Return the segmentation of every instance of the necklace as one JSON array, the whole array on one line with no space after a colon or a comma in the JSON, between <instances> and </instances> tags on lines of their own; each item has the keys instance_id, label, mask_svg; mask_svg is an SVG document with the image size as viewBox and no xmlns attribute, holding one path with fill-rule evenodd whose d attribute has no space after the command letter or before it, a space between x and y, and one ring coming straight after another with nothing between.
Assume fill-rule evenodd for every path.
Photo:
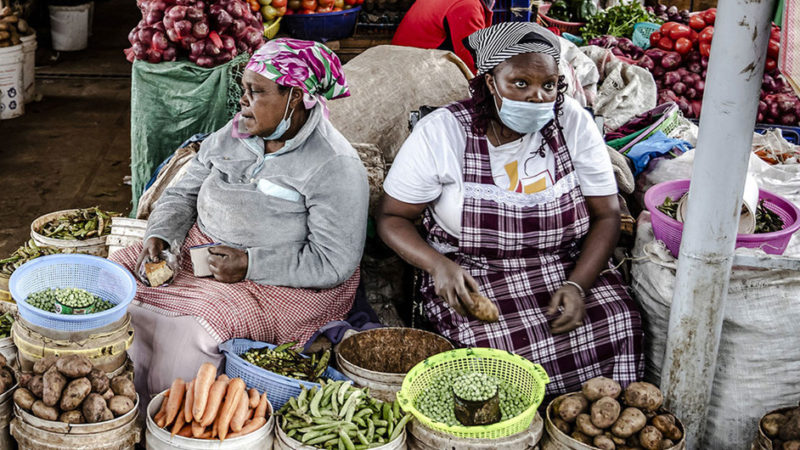
<instances>
[{"instance_id":1,"label":"necklace","mask_svg":"<svg viewBox=\"0 0 800 450\"><path fill-rule=\"evenodd\" d=\"M494 136L498 146L502 145L502 143L498 136L498 134L496 130L496 122L493 121L489 123L491 123L491 127L493 135Z\"/></svg>"}]
</instances>

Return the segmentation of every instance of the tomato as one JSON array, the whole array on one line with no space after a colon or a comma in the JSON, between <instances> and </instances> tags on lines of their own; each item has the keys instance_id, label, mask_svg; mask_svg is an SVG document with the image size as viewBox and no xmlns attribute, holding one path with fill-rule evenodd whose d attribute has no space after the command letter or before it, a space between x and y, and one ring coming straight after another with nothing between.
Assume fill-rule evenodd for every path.
<instances>
[{"instance_id":1,"label":"tomato","mask_svg":"<svg viewBox=\"0 0 800 450\"><path fill-rule=\"evenodd\" d=\"M320 8L329 7L327 6L333 7L334 0L317 0L318 4Z\"/></svg>"},{"instance_id":2,"label":"tomato","mask_svg":"<svg viewBox=\"0 0 800 450\"><path fill-rule=\"evenodd\" d=\"M288 0L287 4L287 8L288 10L297 11L301 9L302 8L301 4L301 0Z\"/></svg>"},{"instance_id":3,"label":"tomato","mask_svg":"<svg viewBox=\"0 0 800 450\"><path fill-rule=\"evenodd\" d=\"M343 8L344 4L344 0L334 0L334 8Z\"/></svg>"},{"instance_id":4,"label":"tomato","mask_svg":"<svg viewBox=\"0 0 800 450\"><path fill-rule=\"evenodd\" d=\"M672 40L676 40L680 38L689 38L691 35L691 28L682 24L678 24L669 31L668 35Z\"/></svg>"},{"instance_id":5,"label":"tomato","mask_svg":"<svg viewBox=\"0 0 800 450\"><path fill-rule=\"evenodd\" d=\"M657 46L660 39L661 39L662 35L660 32L652 32L649 38L650 44L651 47L655 47Z\"/></svg>"},{"instance_id":6,"label":"tomato","mask_svg":"<svg viewBox=\"0 0 800 450\"><path fill-rule=\"evenodd\" d=\"M284 7L287 6L287 0L272 0L271 4L275 7L278 8Z\"/></svg>"},{"instance_id":7,"label":"tomato","mask_svg":"<svg viewBox=\"0 0 800 450\"><path fill-rule=\"evenodd\" d=\"M766 72L770 72L774 71L777 67L777 62L776 60L772 58L768 58L766 61Z\"/></svg>"},{"instance_id":8,"label":"tomato","mask_svg":"<svg viewBox=\"0 0 800 450\"><path fill-rule=\"evenodd\" d=\"M706 23L703 19L701 14L695 14L691 16L690 17L689 21L689 25L692 29L700 31L701 30L706 27Z\"/></svg>"},{"instance_id":9,"label":"tomato","mask_svg":"<svg viewBox=\"0 0 800 450\"><path fill-rule=\"evenodd\" d=\"M674 47L677 52L682 55L686 55L692 50L693 46L692 41L687 38L680 38L675 41Z\"/></svg>"},{"instance_id":10,"label":"tomato","mask_svg":"<svg viewBox=\"0 0 800 450\"><path fill-rule=\"evenodd\" d=\"M301 7L306 10L315 10L317 7L317 1L315 0L301 0Z\"/></svg>"},{"instance_id":11,"label":"tomato","mask_svg":"<svg viewBox=\"0 0 800 450\"><path fill-rule=\"evenodd\" d=\"M715 24L716 14L716 8L711 8L701 13L706 24L711 25Z\"/></svg>"},{"instance_id":12,"label":"tomato","mask_svg":"<svg viewBox=\"0 0 800 450\"><path fill-rule=\"evenodd\" d=\"M267 5L269 6L265 6L261 9L261 13L265 20L270 21L277 17L277 10L271 5Z\"/></svg>"},{"instance_id":13,"label":"tomato","mask_svg":"<svg viewBox=\"0 0 800 450\"><path fill-rule=\"evenodd\" d=\"M668 35L671 30L676 26L679 25L677 22L666 22L661 26L660 31L663 35Z\"/></svg>"},{"instance_id":14,"label":"tomato","mask_svg":"<svg viewBox=\"0 0 800 450\"><path fill-rule=\"evenodd\" d=\"M769 57L773 58L777 58L779 53L780 48L780 44L778 41L770 40L768 43L767 53Z\"/></svg>"},{"instance_id":15,"label":"tomato","mask_svg":"<svg viewBox=\"0 0 800 450\"><path fill-rule=\"evenodd\" d=\"M251 2L250 5L252 11L255 12L260 10L261 9L261 5L256 1L257 2Z\"/></svg>"},{"instance_id":16,"label":"tomato","mask_svg":"<svg viewBox=\"0 0 800 450\"><path fill-rule=\"evenodd\" d=\"M699 46L699 50L701 55L707 57L710 55L711 43L705 42L700 42Z\"/></svg>"},{"instance_id":17,"label":"tomato","mask_svg":"<svg viewBox=\"0 0 800 450\"><path fill-rule=\"evenodd\" d=\"M779 27L773 26L771 30L770 39L770 40L774 40L780 42L780 37L781 31Z\"/></svg>"},{"instance_id":18,"label":"tomato","mask_svg":"<svg viewBox=\"0 0 800 450\"><path fill-rule=\"evenodd\" d=\"M714 31L714 27L712 26L708 26L701 31L699 35L699 42L702 43L706 43L710 44L712 41Z\"/></svg>"},{"instance_id":19,"label":"tomato","mask_svg":"<svg viewBox=\"0 0 800 450\"><path fill-rule=\"evenodd\" d=\"M672 40L667 37L663 37L659 40L658 45L658 47L663 50L673 50L674 46L674 44Z\"/></svg>"},{"instance_id":20,"label":"tomato","mask_svg":"<svg viewBox=\"0 0 800 450\"><path fill-rule=\"evenodd\" d=\"M318 13L327 13L332 12L333 7L331 6L327 6L329 7L318 7L316 11Z\"/></svg>"},{"instance_id":21,"label":"tomato","mask_svg":"<svg viewBox=\"0 0 800 450\"><path fill-rule=\"evenodd\" d=\"M297 13L294 10L290 9L287 8L284 15L293 15Z\"/></svg>"},{"instance_id":22,"label":"tomato","mask_svg":"<svg viewBox=\"0 0 800 450\"><path fill-rule=\"evenodd\" d=\"M276 8L278 18L279 17L281 17L287 13L287 7L285 6L281 6L283 7Z\"/></svg>"}]
</instances>

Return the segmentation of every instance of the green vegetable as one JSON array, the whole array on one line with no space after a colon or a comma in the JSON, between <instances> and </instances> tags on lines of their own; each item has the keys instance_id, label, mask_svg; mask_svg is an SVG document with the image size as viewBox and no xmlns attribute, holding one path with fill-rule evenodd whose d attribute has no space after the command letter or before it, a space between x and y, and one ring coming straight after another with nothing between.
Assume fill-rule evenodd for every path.
<instances>
[{"instance_id":1,"label":"green vegetable","mask_svg":"<svg viewBox=\"0 0 800 450\"><path fill-rule=\"evenodd\" d=\"M240 356L248 362L257 366L278 374L288 377L306 381L315 382L326 379L322 376L327 368L330 357L330 350L326 350L318 360L316 354L308 359L292 349L297 343L291 342L280 345L274 349L265 348L248 350ZM339 404L344 402L340 399Z\"/></svg>"},{"instance_id":2,"label":"green vegetable","mask_svg":"<svg viewBox=\"0 0 800 450\"><path fill-rule=\"evenodd\" d=\"M647 12L643 6L636 2L628 4L620 4L599 12L589 18L586 24L580 30L583 38L588 41L593 38L608 35L619 37L632 37L634 27L636 23L642 22L661 23L661 21L654 15Z\"/></svg>"},{"instance_id":3,"label":"green vegetable","mask_svg":"<svg viewBox=\"0 0 800 450\"><path fill-rule=\"evenodd\" d=\"M784 225L782 218L775 213L771 211L764 206L764 201L760 199L756 212L756 220L755 233L765 233L779 231L783 229Z\"/></svg>"},{"instance_id":4,"label":"green vegetable","mask_svg":"<svg viewBox=\"0 0 800 450\"><path fill-rule=\"evenodd\" d=\"M546 16L556 19L569 22L586 22L598 12L597 7L593 0L555 0L551 5Z\"/></svg>"},{"instance_id":5,"label":"green vegetable","mask_svg":"<svg viewBox=\"0 0 800 450\"><path fill-rule=\"evenodd\" d=\"M469 401L478 402L485 401L493 397L497 394L498 388L494 378L479 372L473 372L462 375L453 382L453 393L461 399Z\"/></svg>"},{"instance_id":6,"label":"green vegetable","mask_svg":"<svg viewBox=\"0 0 800 450\"><path fill-rule=\"evenodd\" d=\"M47 289L29 294L26 302L30 305L45 311L57 313L61 310L58 309L57 302L69 308L84 309L90 309L96 312L104 311L115 306L114 303L105 300L83 289L75 288L59 288L55 289Z\"/></svg>"},{"instance_id":7,"label":"green vegetable","mask_svg":"<svg viewBox=\"0 0 800 450\"><path fill-rule=\"evenodd\" d=\"M8 312L0 316L0 338L6 338L10 336L11 330L14 320L13 316Z\"/></svg>"},{"instance_id":8,"label":"green vegetable","mask_svg":"<svg viewBox=\"0 0 800 450\"><path fill-rule=\"evenodd\" d=\"M671 218L676 219L677 215L677 211L680 198L673 201L668 195L664 201L661 205L657 206L657 209Z\"/></svg>"},{"instance_id":9,"label":"green vegetable","mask_svg":"<svg viewBox=\"0 0 800 450\"><path fill-rule=\"evenodd\" d=\"M81 209L76 211L59 217L44 224L37 232L47 237L66 240L82 240L110 234L111 228L111 217L120 216L120 213L103 211L96 207L91 208Z\"/></svg>"},{"instance_id":10,"label":"green vegetable","mask_svg":"<svg viewBox=\"0 0 800 450\"><path fill-rule=\"evenodd\" d=\"M0 274L10 276L18 268L23 264L38 257L52 254L56 254L60 252L59 250L49 247L40 247L31 239L22 246L16 250L7 258L0 260Z\"/></svg>"}]
</instances>

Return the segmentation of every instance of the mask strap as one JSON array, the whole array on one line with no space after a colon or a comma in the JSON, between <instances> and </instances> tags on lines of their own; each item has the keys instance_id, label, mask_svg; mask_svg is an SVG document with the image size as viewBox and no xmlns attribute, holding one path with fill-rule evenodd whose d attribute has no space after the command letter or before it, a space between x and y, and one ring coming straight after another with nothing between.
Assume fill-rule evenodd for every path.
<instances>
[{"instance_id":1,"label":"mask strap","mask_svg":"<svg viewBox=\"0 0 800 450\"><path fill-rule=\"evenodd\" d=\"M293 91L293 87L290 87L290 91L283 117L282 116L282 121L287 119L286 115L288 111L290 102L291 102L291 95ZM288 118L290 121L293 114L294 110L294 109L291 110L293 111L289 114Z\"/></svg>"}]
</instances>

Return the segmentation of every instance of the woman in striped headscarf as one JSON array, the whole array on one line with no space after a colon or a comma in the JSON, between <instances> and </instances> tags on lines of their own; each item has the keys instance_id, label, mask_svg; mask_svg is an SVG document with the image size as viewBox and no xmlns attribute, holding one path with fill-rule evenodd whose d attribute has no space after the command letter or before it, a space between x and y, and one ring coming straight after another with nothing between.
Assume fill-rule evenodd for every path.
<instances>
[{"instance_id":1,"label":"woman in striped headscarf","mask_svg":"<svg viewBox=\"0 0 800 450\"><path fill-rule=\"evenodd\" d=\"M440 333L464 346L494 347L517 353L543 365L550 376L548 396L578 390L585 380L602 374L626 385L642 377L643 369L641 318L618 273L610 267L609 258L618 237L620 215L615 180L602 137L591 117L576 101L564 96L563 78L558 74L559 42L551 32L533 23L507 22L471 34L464 43L474 54L478 75L471 83L472 98L439 109L420 120L400 151L384 183L385 195L378 225L381 237L406 260L421 270L419 293L426 316ZM483 323L465 313L477 292L492 300L501 315L496 323ZM412 223L422 215L425 238L418 234Z\"/></svg>"}]
</instances>

